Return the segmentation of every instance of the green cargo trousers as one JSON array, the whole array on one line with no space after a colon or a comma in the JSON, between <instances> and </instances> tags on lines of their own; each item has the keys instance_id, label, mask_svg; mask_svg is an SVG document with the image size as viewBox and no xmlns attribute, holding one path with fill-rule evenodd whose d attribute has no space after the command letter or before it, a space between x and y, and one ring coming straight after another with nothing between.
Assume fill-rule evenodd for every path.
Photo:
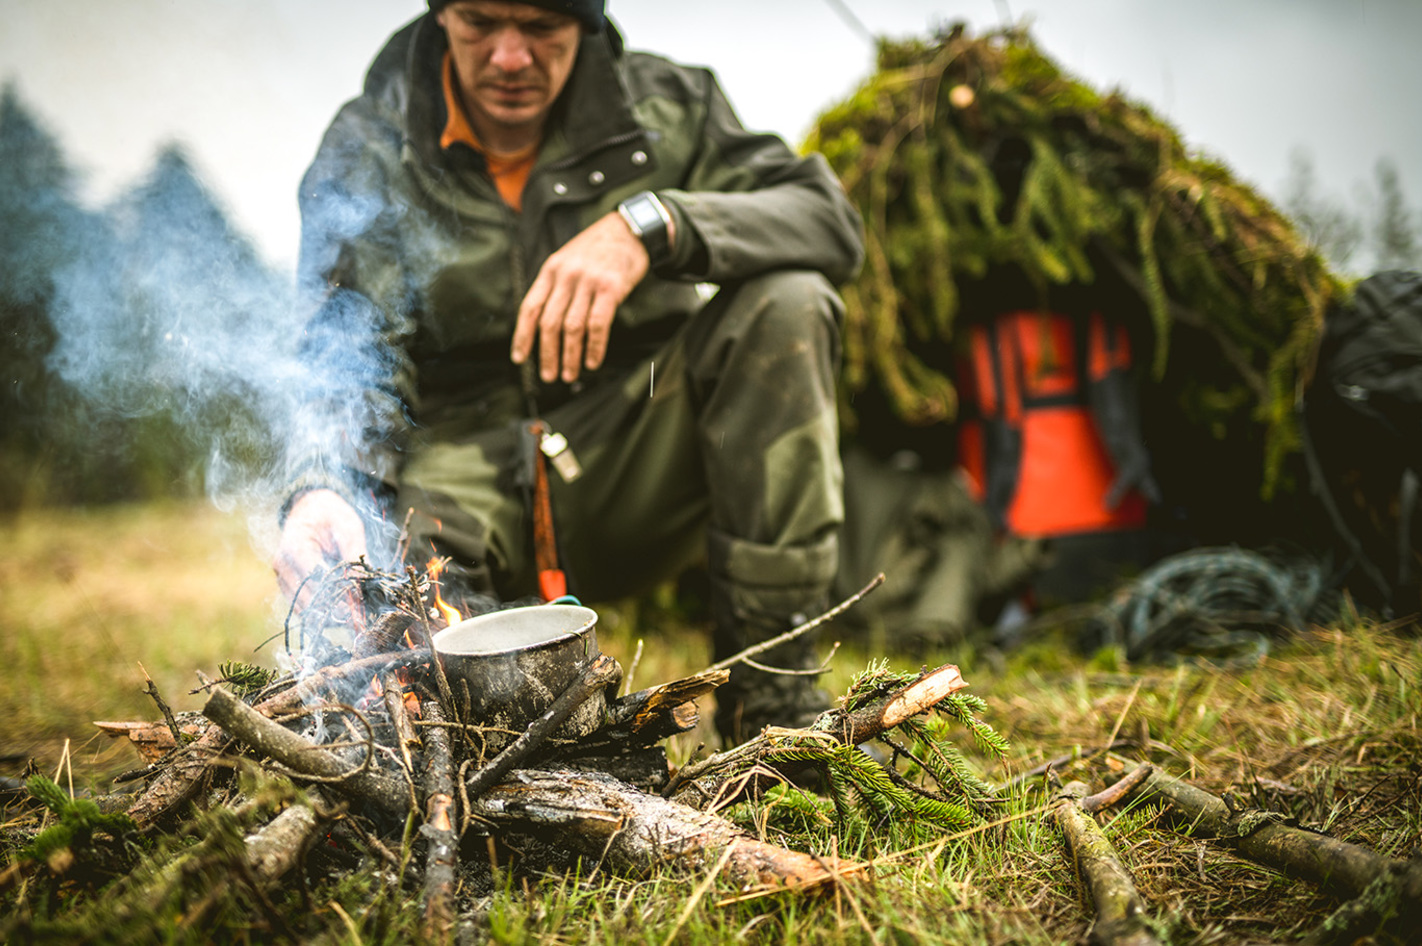
<instances>
[{"instance_id":1,"label":"green cargo trousers","mask_svg":"<svg viewBox=\"0 0 1422 946\"><path fill-rule=\"evenodd\" d=\"M837 532L844 517L835 396L842 305L832 286L816 272L780 271L724 287L654 355L543 414L549 429L565 436L583 475L566 483L548 466L560 559L573 593L588 601L614 599L652 587L705 557L723 611L771 631L824 605L837 567ZM522 491L512 486L521 455L518 417L499 425L416 444L401 475L396 514L412 509L410 559L449 556L453 579L506 601L537 591L530 515ZM718 657L744 643L743 631L717 632ZM615 326L609 346L619 343Z\"/></svg>"}]
</instances>

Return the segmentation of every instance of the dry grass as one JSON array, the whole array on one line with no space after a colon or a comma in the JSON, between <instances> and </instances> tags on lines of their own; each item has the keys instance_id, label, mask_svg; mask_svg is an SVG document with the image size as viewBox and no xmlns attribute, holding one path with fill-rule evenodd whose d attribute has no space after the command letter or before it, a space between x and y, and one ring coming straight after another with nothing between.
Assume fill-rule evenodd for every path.
<instances>
[{"instance_id":1,"label":"dry grass","mask_svg":"<svg viewBox=\"0 0 1422 946\"><path fill-rule=\"evenodd\" d=\"M254 655L254 648L273 632L276 587L270 570L251 549L244 521L203 503L34 512L0 524L0 661L6 684L0 687L0 757L36 758L42 767L55 765L66 739L85 769L131 765L131 751L93 733L92 719L154 718L156 708L144 692L146 669L175 711L196 710L200 698L189 696L199 670L214 676L220 662L234 659L271 665L272 649Z\"/></svg>"},{"instance_id":2,"label":"dry grass","mask_svg":"<svg viewBox=\"0 0 1422 946\"><path fill-rule=\"evenodd\" d=\"M1100 787L1143 759L1212 791L1233 790L1248 802L1296 817L1300 823L1401 858L1422 844L1422 650L1415 626L1387 627L1353 619L1281 642L1261 664L1247 669L1127 666L1111 651L1084 660L1051 635L1006 658L966 647L927 659L958 664L990 709L984 717L1012 740L1008 759L992 764L963 743L989 779L1003 785L1047 759L1073 755L1061 775ZM0 654L10 686L0 687L0 749L53 767L66 737L76 746L75 777L131 766L134 757L89 735L93 718L156 718L137 666L141 661L180 709L197 668L212 674L221 660L252 660L252 648L279 628L270 573L248 547L243 523L201 507L173 506L35 516L6 526L0 537ZM791 839L811 850L875 861L874 882L840 887L831 897L740 899L736 890L715 884L680 927L674 926L698 877L519 880L477 906L479 934L500 943L648 942L769 943L1055 943L1079 941L1090 927L1080 885L1044 808L1051 796L1039 778L1007 791L998 825L949 838L921 826L860 823ZM1324 893L1164 828L1150 809L1109 813L1102 819L1169 942L1204 944L1296 939L1315 926L1339 904ZM692 672L709 662L705 633L687 626L666 593L599 609L601 646L629 668L639 639L643 645L633 686L645 686ZM349 941L401 943L411 936L417 893L361 875L319 891L315 908L291 894L292 923ZM851 642L837 655L828 688L837 689L872 656ZM674 742L671 754L682 761L710 736L704 730ZM262 928L235 929L226 940L260 941ZM1115 738L1133 743L1113 753L1092 752ZM900 657L892 664L908 670L920 662Z\"/></svg>"}]
</instances>

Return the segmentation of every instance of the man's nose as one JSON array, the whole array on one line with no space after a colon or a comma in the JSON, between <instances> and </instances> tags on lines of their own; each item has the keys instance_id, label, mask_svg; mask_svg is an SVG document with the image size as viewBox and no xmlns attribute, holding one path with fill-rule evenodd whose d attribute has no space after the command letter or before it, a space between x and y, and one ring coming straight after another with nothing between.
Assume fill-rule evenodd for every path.
<instances>
[{"instance_id":1,"label":"man's nose","mask_svg":"<svg viewBox=\"0 0 1422 946\"><path fill-rule=\"evenodd\" d=\"M529 67L533 61L528 40L519 29L512 27L499 30L495 37L493 50L490 61L493 66L505 73L516 73Z\"/></svg>"}]
</instances>

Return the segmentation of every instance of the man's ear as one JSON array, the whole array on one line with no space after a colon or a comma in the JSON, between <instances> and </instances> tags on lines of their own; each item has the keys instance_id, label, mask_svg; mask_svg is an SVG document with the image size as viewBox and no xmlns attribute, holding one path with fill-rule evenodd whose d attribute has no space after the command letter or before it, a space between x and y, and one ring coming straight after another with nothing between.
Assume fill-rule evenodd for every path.
<instances>
[{"instance_id":1,"label":"man's ear","mask_svg":"<svg viewBox=\"0 0 1422 946\"><path fill-rule=\"evenodd\" d=\"M446 6L440 9L436 14L436 21L440 27L447 31L447 25L446 20L448 13L448 7Z\"/></svg>"}]
</instances>

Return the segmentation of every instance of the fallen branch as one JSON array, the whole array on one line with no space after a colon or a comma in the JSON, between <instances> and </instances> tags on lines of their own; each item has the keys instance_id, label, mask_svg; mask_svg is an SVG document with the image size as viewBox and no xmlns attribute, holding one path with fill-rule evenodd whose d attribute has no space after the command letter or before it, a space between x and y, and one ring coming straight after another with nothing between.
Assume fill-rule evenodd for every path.
<instances>
[{"instance_id":1,"label":"fallen branch","mask_svg":"<svg viewBox=\"0 0 1422 946\"><path fill-rule=\"evenodd\" d=\"M1084 810L1085 784L1073 781L1063 789L1053 810L1054 819L1062 832L1081 878L1089 893L1095 917L1087 942L1104 946L1157 946L1158 941L1151 930L1146 909L1129 872L1120 861L1111 843L1093 817Z\"/></svg>"},{"instance_id":2,"label":"fallen branch","mask_svg":"<svg viewBox=\"0 0 1422 946\"><path fill-rule=\"evenodd\" d=\"M1378 877L1401 862L1381 856L1363 847L1338 840L1327 835L1285 824L1282 816L1256 809L1232 809L1224 800L1176 778L1153 772L1132 795L1133 800L1142 803L1161 802L1167 805L1164 816L1171 825L1193 836L1216 840L1242 856L1296 878L1306 880L1335 895L1347 898L1357 897Z\"/></svg>"},{"instance_id":3,"label":"fallen branch","mask_svg":"<svg viewBox=\"0 0 1422 946\"><path fill-rule=\"evenodd\" d=\"M684 767L675 774L662 795L689 804L715 799L727 802L719 788L727 773L738 774L784 745L786 738L801 733L806 736L824 738L847 745L856 746L875 738L919 714L927 712L944 699L968 686L956 665L946 665L924 673L907 685L850 712L834 709L826 711L805 731L770 728L744 743ZM759 780L750 780L742 787L753 794L762 787Z\"/></svg>"},{"instance_id":4,"label":"fallen branch","mask_svg":"<svg viewBox=\"0 0 1422 946\"><path fill-rule=\"evenodd\" d=\"M1410 862L1396 862L1378 876L1358 897L1345 903L1302 941L1301 946L1345 946L1362 941L1391 941L1404 942L1416 937L1422 926L1422 857L1414 857Z\"/></svg>"},{"instance_id":5,"label":"fallen branch","mask_svg":"<svg viewBox=\"0 0 1422 946\"><path fill-rule=\"evenodd\" d=\"M507 830L540 834L554 833L559 844L589 858L603 857L612 870L639 876L670 867L681 871L707 871L730 849L724 872L737 883L806 890L831 883L836 877L858 873L863 866L849 861L832 870L823 859L762 841L726 819L644 793L607 776L593 773L520 770L473 802L473 815Z\"/></svg>"}]
</instances>

